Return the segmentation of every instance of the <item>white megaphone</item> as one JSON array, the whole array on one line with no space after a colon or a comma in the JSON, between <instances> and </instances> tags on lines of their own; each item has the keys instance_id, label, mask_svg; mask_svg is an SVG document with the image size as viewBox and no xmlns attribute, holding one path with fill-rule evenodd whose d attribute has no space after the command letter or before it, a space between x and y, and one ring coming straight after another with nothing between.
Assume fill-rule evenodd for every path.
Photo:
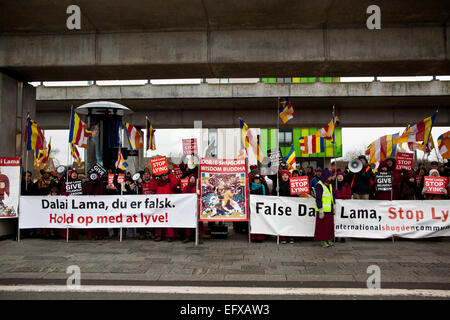
<instances>
[{"instance_id":1,"label":"white megaphone","mask_svg":"<svg viewBox=\"0 0 450 320\"><path fill-rule=\"evenodd\" d=\"M353 173L357 173L361 171L363 167L363 166L362 162L358 159L355 159L350 162L349 161L348 167L350 172L351 171Z\"/></svg>"}]
</instances>

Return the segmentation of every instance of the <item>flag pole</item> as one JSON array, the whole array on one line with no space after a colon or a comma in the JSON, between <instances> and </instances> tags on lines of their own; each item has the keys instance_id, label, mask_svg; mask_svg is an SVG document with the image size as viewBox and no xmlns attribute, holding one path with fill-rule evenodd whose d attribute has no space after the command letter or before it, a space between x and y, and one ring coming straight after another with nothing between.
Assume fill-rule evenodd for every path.
<instances>
[{"instance_id":1,"label":"flag pole","mask_svg":"<svg viewBox=\"0 0 450 320\"><path fill-rule=\"evenodd\" d=\"M336 129L336 118L335 105L333 105L333 127L334 125L333 132L333 152L334 160L335 172L335 176L337 173L337 168L336 149L336 139L335 135ZM335 183L336 191L338 186L337 176L335 179Z\"/></svg>"},{"instance_id":2,"label":"flag pole","mask_svg":"<svg viewBox=\"0 0 450 320\"><path fill-rule=\"evenodd\" d=\"M66 177L66 184L68 181L68 176L70 160L69 158L71 154L70 149L70 145L71 143L69 139L68 147L67 160ZM69 138L70 140L70 135L71 121L73 109L73 105L71 105L71 109L69 123Z\"/></svg>"},{"instance_id":3,"label":"flag pole","mask_svg":"<svg viewBox=\"0 0 450 320\"><path fill-rule=\"evenodd\" d=\"M279 120L280 118L279 113L280 101L280 97L278 97L277 104L276 112L277 114L277 129L276 134L277 148L276 153L280 152L279 158L280 156L281 158L281 153L279 145L279 129L280 125ZM279 196L279 160L278 158L277 169L277 185L276 189L277 193L277 196Z\"/></svg>"}]
</instances>

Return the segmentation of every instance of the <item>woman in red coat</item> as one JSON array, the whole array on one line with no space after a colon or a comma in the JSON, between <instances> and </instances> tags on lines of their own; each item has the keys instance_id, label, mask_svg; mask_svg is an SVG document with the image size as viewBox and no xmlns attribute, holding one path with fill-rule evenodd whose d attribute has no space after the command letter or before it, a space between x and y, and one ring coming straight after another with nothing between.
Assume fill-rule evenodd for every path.
<instances>
[{"instance_id":1,"label":"woman in red coat","mask_svg":"<svg viewBox=\"0 0 450 320\"><path fill-rule=\"evenodd\" d=\"M157 194L174 194L176 189L178 185L178 181L174 175L167 173L162 174L151 180L150 189L152 193ZM175 230L172 228L165 228L166 232L165 231L168 242L172 242L175 235ZM155 241L161 241L162 237L163 229L161 228L156 228L155 231L156 236Z\"/></svg>"},{"instance_id":2,"label":"woman in red coat","mask_svg":"<svg viewBox=\"0 0 450 320\"><path fill-rule=\"evenodd\" d=\"M351 189L349 184L345 181L345 173L341 171L339 171L336 176L337 182L337 189L334 189L335 198L338 199L351 199L352 195Z\"/></svg>"}]
</instances>

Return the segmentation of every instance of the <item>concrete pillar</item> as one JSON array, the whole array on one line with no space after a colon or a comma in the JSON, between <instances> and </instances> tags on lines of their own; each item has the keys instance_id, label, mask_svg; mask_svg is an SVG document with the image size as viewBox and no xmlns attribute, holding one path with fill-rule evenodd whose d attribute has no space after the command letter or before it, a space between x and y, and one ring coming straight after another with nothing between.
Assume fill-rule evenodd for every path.
<instances>
[{"instance_id":1,"label":"concrete pillar","mask_svg":"<svg viewBox=\"0 0 450 320\"><path fill-rule=\"evenodd\" d=\"M35 117L36 105L36 92L35 87L12 78L0 72L0 156L11 157L23 157L23 136L22 134L25 129L25 121L28 111L32 118ZM17 225L17 219L0 219L0 237L9 235L15 232ZM28 163L30 169L33 165L32 156L30 155Z\"/></svg>"}]
</instances>

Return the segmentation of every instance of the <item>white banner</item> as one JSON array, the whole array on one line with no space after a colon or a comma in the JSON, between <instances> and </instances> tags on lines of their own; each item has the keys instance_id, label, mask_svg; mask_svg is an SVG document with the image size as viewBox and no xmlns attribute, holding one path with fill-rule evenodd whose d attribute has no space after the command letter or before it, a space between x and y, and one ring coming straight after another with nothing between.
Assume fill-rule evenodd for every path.
<instances>
[{"instance_id":1,"label":"white banner","mask_svg":"<svg viewBox=\"0 0 450 320\"><path fill-rule=\"evenodd\" d=\"M337 200L335 220L335 237L342 237L385 238L396 236L406 238L421 238L445 236L450 236L450 200L405 200L391 201L369 200Z\"/></svg>"},{"instance_id":2,"label":"white banner","mask_svg":"<svg viewBox=\"0 0 450 320\"><path fill-rule=\"evenodd\" d=\"M262 234L286 236L301 236L310 237L314 236L315 220L315 198L285 197L264 196L256 195L250 195L250 219L251 233L256 234Z\"/></svg>"},{"instance_id":3,"label":"white banner","mask_svg":"<svg viewBox=\"0 0 450 320\"><path fill-rule=\"evenodd\" d=\"M444 236L450 236L450 200L436 200L420 201L416 200L392 201L362 200L337 200L336 204L335 225L335 237L342 237L369 238L381 239L395 236L407 238L420 238ZM286 236L313 237L315 226L315 199L311 198L289 197L278 197L250 195L250 221L251 233Z\"/></svg>"},{"instance_id":4,"label":"white banner","mask_svg":"<svg viewBox=\"0 0 450 320\"><path fill-rule=\"evenodd\" d=\"M136 227L162 227L185 228L196 228L197 222L197 194L163 194L161 195L88 196L20 196L20 203L19 226L21 229L34 228L105 228Z\"/></svg>"}]
</instances>

